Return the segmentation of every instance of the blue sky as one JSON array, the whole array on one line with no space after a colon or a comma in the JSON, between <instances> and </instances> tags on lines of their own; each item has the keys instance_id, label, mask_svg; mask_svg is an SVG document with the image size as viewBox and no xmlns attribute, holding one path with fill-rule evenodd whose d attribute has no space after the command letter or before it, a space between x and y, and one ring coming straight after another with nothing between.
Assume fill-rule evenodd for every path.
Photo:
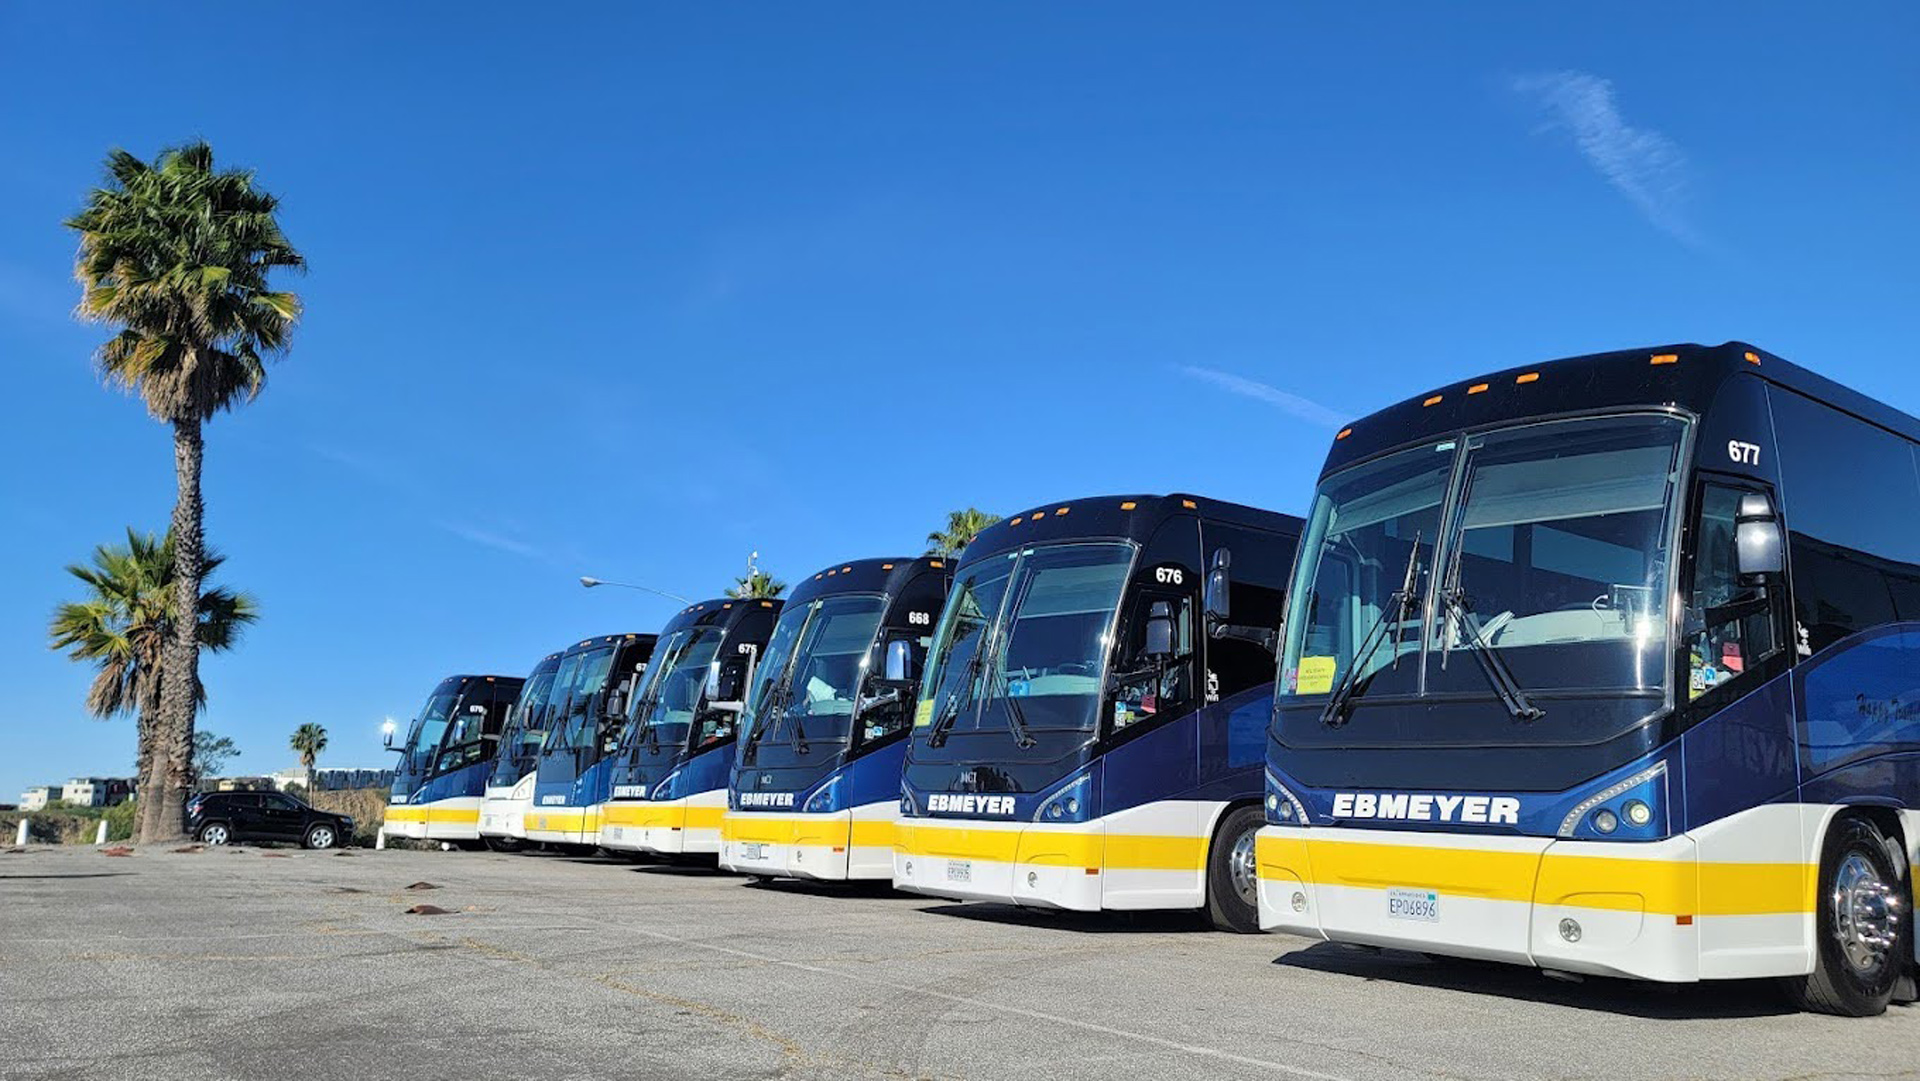
<instances>
[{"instance_id":1,"label":"blue sky","mask_svg":"<svg viewBox=\"0 0 1920 1081\"><path fill-rule=\"evenodd\" d=\"M453 671L525 672L541 654L590 633L656 629L674 605L636 592L579 589L581 573L710 596L742 571L749 550L787 579L850 557L917 551L948 509L970 503L1003 513L1092 493L1183 489L1297 513L1338 423L1434 385L1527 360L1669 341L1748 339L1918 413L1920 162L1920 17L1910 5L1859 5L1844 22L1768 5L1479 6L1466 16L1425 5L798 7L122 5L0 6L0 356L16 381L0 436L0 662L11 700L0 720L0 800L36 782L129 768L132 725L89 721L79 707L89 673L46 648L47 615L75 591L60 568L131 525L162 528L173 498L169 437L134 401L100 386L88 360L103 331L71 322L73 240L62 228L114 145L142 154L199 135L285 200L284 227L309 258L305 321L259 402L208 430L208 532L229 557L221 579L256 594L265 618L235 654L208 662L209 728L237 739L247 771L285 767L292 728L316 720L333 733L323 764L381 765L380 719L409 716L435 680Z\"/></svg>"}]
</instances>

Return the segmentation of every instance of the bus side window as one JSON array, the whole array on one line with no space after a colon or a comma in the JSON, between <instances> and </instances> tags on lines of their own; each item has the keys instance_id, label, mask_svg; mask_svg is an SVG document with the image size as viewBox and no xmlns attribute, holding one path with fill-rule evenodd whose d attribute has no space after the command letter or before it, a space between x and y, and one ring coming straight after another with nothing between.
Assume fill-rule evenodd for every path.
<instances>
[{"instance_id":1,"label":"bus side window","mask_svg":"<svg viewBox=\"0 0 1920 1081\"><path fill-rule=\"evenodd\" d=\"M1735 521L1739 500L1750 490L1721 484L1709 483L1702 485L1683 646L1688 674L1689 701L1745 674L1776 651L1777 642L1770 599L1763 590L1740 582L1735 561Z\"/></svg>"},{"instance_id":2,"label":"bus side window","mask_svg":"<svg viewBox=\"0 0 1920 1081\"><path fill-rule=\"evenodd\" d=\"M1112 728L1118 731L1196 702L1193 668L1194 644L1193 600L1189 594L1142 592L1135 598L1124 629L1122 660L1116 672ZM1173 625L1172 654L1158 657L1147 654L1147 627L1157 605L1164 605Z\"/></svg>"}]
</instances>

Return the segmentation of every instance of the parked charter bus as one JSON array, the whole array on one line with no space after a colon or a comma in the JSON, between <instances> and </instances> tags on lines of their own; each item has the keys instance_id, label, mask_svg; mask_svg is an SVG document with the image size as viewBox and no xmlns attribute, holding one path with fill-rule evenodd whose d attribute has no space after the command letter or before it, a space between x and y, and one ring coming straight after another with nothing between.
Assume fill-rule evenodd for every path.
<instances>
[{"instance_id":1,"label":"parked charter bus","mask_svg":"<svg viewBox=\"0 0 1920 1081\"><path fill-rule=\"evenodd\" d=\"M599 844L609 849L663 855L717 855L742 701L783 605L780 600L721 598L687 606L661 630L651 665L632 700L622 738L612 755L609 799L598 808Z\"/></svg>"},{"instance_id":2,"label":"parked charter bus","mask_svg":"<svg viewBox=\"0 0 1920 1081\"><path fill-rule=\"evenodd\" d=\"M550 844L594 846L599 842L599 807L610 793L611 756L626 726L624 702L643 677L656 642L654 634L629 634L590 638L569 649L561 665L574 660L563 698L556 696L549 732L537 760L531 805L524 816L527 839Z\"/></svg>"},{"instance_id":3,"label":"parked charter bus","mask_svg":"<svg viewBox=\"0 0 1920 1081\"><path fill-rule=\"evenodd\" d=\"M1417 396L1340 431L1323 469L1293 579L1268 749L1267 820L1257 847L1262 927L1339 941L1666 981L1779 976L1806 1008L1865 1016L1912 992L1911 864L1920 832L1920 422L1754 347L1735 343L1608 353L1501 371Z\"/></svg>"},{"instance_id":4,"label":"parked charter bus","mask_svg":"<svg viewBox=\"0 0 1920 1081\"><path fill-rule=\"evenodd\" d=\"M412 721L404 745L393 749L400 752L381 833L387 836L477 844L480 806L501 730L524 682L516 677L459 674L443 680L430 695L420 714Z\"/></svg>"},{"instance_id":5,"label":"parked charter bus","mask_svg":"<svg viewBox=\"0 0 1920 1081\"><path fill-rule=\"evenodd\" d=\"M552 653L542 659L523 684L515 706L501 732L499 746L484 789L478 830L482 841L498 851L513 851L525 841L524 812L532 803L533 771L545 737L552 687L564 653Z\"/></svg>"},{"instance_id":6,"label":"parked charter bus","mask_svg":"<svg viewBox=\"0 0 1920 1081\"><path fill-rule=\"evenodd\" d=\"M1014 516L983 531L965 550L931 646L906 757L893 869L896 886L923 894L1076 910L1204 908L1222 929L1256 930L1253 839L1260 822L1261 763L1284 586L1301 522L1291 517L1190 495L1101 497L1051 505Z\"/></svg>"},{"instance_id":7,"label":"parked charter bus","mask_svg":"<svg viewBox=\"0 0 1920 1081\"><path fill-rule=\"evenodd\" d=\"M951 560L933 557L898 557L837 564L800 583L787 598L746 697L721 834L720 866L745 874L839 880L892 878L893 822L899 805L901 772L918 675L951 578Z\"/></svg>"}]
</instances>

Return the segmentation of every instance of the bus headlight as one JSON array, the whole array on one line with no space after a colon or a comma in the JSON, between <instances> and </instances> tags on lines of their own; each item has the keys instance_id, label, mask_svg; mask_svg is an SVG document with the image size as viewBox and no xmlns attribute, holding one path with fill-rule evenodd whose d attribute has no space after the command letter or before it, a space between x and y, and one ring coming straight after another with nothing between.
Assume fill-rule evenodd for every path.
<instances>
[{"instance_id":1,"label":"bus headlight","mask_svg":"<svg viewBox=\"0 0 1920 1081\"><path fill-rule=\"evenodd\" d=\"M1556 835L1561 838L1576 839L1580 838L1628 841L1657 839L1670 833L1666 799L1668 764L1664 759L1602 788L1576 803L1566 814Z\"/></svg>"},{"instance_id":2,"label":"bus headlight","mask_svg":"<svg viewBox=\"0 0 1920 1081\"><path fill-rule=\"evenodd\" d=\"M827 813L843 809L840 799L842 774L836 774L806 799L803 809L803 813Z\"/></svg>"},{"instance_id":3,"label":"bus headlight","mask_svg":"<svg viewBox=\"0 0 1920 1081\"><path fill-rule=\"evenodd\" d=\"M1091 790L1091 775L1083 772L1060 788L1044 802L1034 815L1033 821L1062 823L1087 821Z\"/></svg>"},{"instance_id":4,"label":"bus headlight","mask_svg":"<svg viewBox=\"0 0 1920 1081\"><path fill-rule=\"evenodd\" d=\"M673 787L681 773L677 770L670 773L655 786L649 797L651 801L664 801L672 798Z\"/></svg>"},{"instance_id":5,"label":"bus headlight","mask_svg":"<svg viewBox=\"0 0 1920 1081\"><path fill-rule=\"evenodd\" d=\"M1266 818L1269 824L1296 826L1306 826L1310 822L1303 803L1278 778L1272 771L1268 769L1265 773L1266 794L1265 798Z\"/></svg>"}]
</instances>

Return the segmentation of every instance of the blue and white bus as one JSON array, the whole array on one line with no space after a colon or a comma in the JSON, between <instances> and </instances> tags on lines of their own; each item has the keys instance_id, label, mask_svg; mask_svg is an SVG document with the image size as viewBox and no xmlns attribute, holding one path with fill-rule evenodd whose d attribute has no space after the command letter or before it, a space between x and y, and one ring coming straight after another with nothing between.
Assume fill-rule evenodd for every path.
<instances>
[{"instance_id":1,"label":"blue and white bus","mask_svg":"<svg viewBox=\"0 0 1920 1081\"><path fill-rule=\"evenodd\" d=\"M479 845L478 824L484 789L505 720L517 701L523 681L515 676L456 675L439 682L410 726L403 745L389 748L401 754L390 790L389 803L380 831L383 836L440 841L465 847Z\"/></svg>"},{"instance_id":2,"label":"blue and white bus","mask_svg":"<svg viewBox=\"0 0 1920 1081\"><path fill-rule=\"evenodd\" d=\"M612 756L626 729L625 703L644 676L656 640L654 635L629 633L594 637L571 646L562 660L562 669L570 669L564 682L557 679L547 737L536 761L530 804L524 815L525 838L538 843L591 848L599 842L599 806L606 801L611 788Z\"/></svg>"},{"instance_id":3,"label":"blue and white bus","mask_svg":"<svg viewBox=\"0 0 1920 1081\"><path fill-rule=\"evenodd\" d=\"M1292 583L1267 753L1267 821L1257 847L1262 926L1314 938L1669 982L1776 976L1810 1009L1864 1016L1913 991L1912 865L1920 816L1920 421L1761 350L1735 343L1672 346L1580 357L1491 373L1427 392L1354 423L1334 440L1320 479Z\"/></svg>"},{"instance_id":4,"label":"blue and white bus","mask_svg":"<svg viewBox=\"0 0 1920 1081\"><path fill-rule=\"evenodd\" d=\"M721 598L685 607L661 631L647 673L632 698L622 738L610 757L608 798L597 809L598 845L612 850L664 856L717 855L742 702L782 607L780 600Z\"/></svg>"},{"instance_id":5,"label":"blue and white bus","mask_svg":"<svg viewBox=\"0 0 1920 1081\"><path fill-rule=\"evenodd\" d=\"M918 675L952 575L952 560L927 556L858 560L828 568L800 583L787 598L746 699L721 836L720 866L749 875L834 880L889 880L893 871L893 823L900 800L902 766Z\"/></svg>"},{"instance_id":6,"label":"blue and white bus","mask_svg":"<svg viewBox=\"0 0 1920 1081\"><path fill-rule=\"evenodd\" d=\"M894 859L895 886L936 896L1075 910L1204 908L1222 929L1256 931L1253 839L1260 822L1261 764L1284 586L1301 522L1288 516L1190 495L1095 497L1028 510L984 530L964 551L930 649L906 759Z\"/></svg>"},{"instance_id":7,"label":"blue and white bus","mask_svg":"<svg viewBox=\"0 0 1920 1081\"><path fill-rule=\"evenodd\" d=\"M500 735L499 746L484 789L479 824L480 839L496 851L516 851L525 841L524 811L532 804L533 776L551 712L552 689L565 651L549 654L539 662L527 678Z\"/></svg>"}]
</instances>

